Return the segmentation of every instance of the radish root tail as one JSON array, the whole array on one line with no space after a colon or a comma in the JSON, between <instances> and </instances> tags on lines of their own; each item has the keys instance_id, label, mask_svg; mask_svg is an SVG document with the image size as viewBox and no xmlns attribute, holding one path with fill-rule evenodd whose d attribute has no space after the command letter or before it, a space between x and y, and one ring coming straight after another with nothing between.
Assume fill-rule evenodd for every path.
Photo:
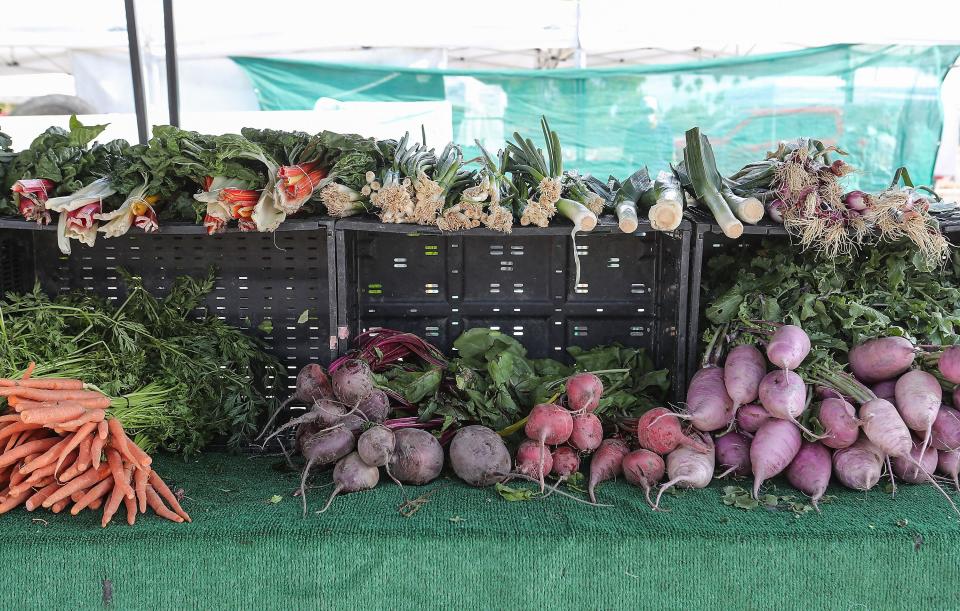
<instances>
[{"instance_id":1,"label":"radish root tail","mask_svg":"<svg viewBox=\"0 0 960 611\"><path fill-rule=\"evenodd\" d=\"M665 483L660 489L652 506L653 510L659 510L661 498L664 492L668 489L685 480L679 477L671 480Z\"/></svg>"},{"instance_id":2,"label":"radish root tail","mask_svg":"<svg viewBox=\"0 0 960 611\"><path fill-rule=\"evenodd\" d=\"M343 488L343 485L338 485L333 491L327 502L323 508L317 512L319 514L324 513L331 505L336 496L340 493Z\"/></svg>"},{"instance_id":3,"label":"radish root tail","mask_svg":"<svg viewBox=\"0 0 960 611\"><path fill-rule=\"evenodd\" d=\"M305 466L302 474L299 492L302 500L303 510L303 517L306 517L307 510L306 491L306 483L310 473L314 460L312 457Z\"/></svg>"},{"instance_id":4,"label":"radish root tail","mask_svg":"<svg viewBox=\"0 0 960 611\"><path fill-rule=\"evenodd\" d=\"M268 431L279 414L291 403L298 397L293 395L281 403L275 411L270 416L260 433L254 441L261 439Z\"/></svg>"}]
</instances>

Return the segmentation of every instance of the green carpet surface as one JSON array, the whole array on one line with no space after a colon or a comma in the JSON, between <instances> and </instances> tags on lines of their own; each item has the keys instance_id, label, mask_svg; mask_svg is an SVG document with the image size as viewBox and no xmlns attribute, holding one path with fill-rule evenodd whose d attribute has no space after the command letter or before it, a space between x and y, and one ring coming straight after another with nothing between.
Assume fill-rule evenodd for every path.
<instances>
[{"instance_id":1,"label":"green carpet surface","mask_svg":"<svg viewBox=\"0 0 960 611\"><path fill-rule=\"evenodd\" d=\"M176 489L182 487L193 524L176 524L144 515L133 528L120 521L100 530L98 512L73 516L17 510L0 517L0 552L7 577L0 593L0 608L104 608L129 609L522 608L674 609L678 608L827 609L960 608L960 523L943 498L927 486L901 486L895 499L879 489L863 494L832 488L835 500L823 506L822 515L755 509L747 511L722 504L722 486L664 496L665 512L650 511L638 490L621 481L600 484L597 499L614 507L594 508L558 497L522 502L506 502L492 489L472 489L445 477L421 488L406 488L412 498L433 491L412 517L399 515L399 487L383 482L375 491L343 495L323 514L317 515L331 489L329 473L315 478L306 519L296 496L297 473L278 469L277 458L210 454L189 462L165 455L157 458L155 468Z\"/></svg>"}]
</instances>

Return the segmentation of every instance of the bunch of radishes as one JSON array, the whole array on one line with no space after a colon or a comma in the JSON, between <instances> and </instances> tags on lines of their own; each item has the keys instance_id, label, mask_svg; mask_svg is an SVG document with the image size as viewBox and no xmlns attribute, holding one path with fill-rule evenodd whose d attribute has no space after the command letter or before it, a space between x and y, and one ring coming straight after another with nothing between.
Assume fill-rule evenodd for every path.
<instances>
[{"instance_id":1,"label":"bunch of radishes","mask_svg":"<svg viewBox=\"0 0 960 611\"><path fill-rule=\"evenodd\" d=\"M667 457L667 469L671 482L690 487L706 487L716 465L721 471L720 476L753 474L755 498L763 482L783 472L792 485L810 497L815 508L834 474L842 485L859 490L868 490L879 482L885 462L892 474L910 483L928 481L939 489L931 474L937 467L956 482L960 444L960 413L942 404L942 391L936 376L912 367L917 349L903 337L888 337L871 340L853 348L848 355L853 376L814 366L810 381L816 383L820 403L814 412L824 432L818 436L798 422L810 405L807 385L795 371L810 353L811 343L805 332L795 325L777 325L765 346L766 358L755 345L742 344L729 351L723 366L708 366L695 373L687 392L687 415L663 414L673 433L680 428L677 418L687 418L698 432L715 434L713 453L703 452L698 440L690 437ZM953 383L960 383L960 347L945 349L939 357L941 374ZM849 401L861 404L858 412Z\"/></svg>"}]
</instances>

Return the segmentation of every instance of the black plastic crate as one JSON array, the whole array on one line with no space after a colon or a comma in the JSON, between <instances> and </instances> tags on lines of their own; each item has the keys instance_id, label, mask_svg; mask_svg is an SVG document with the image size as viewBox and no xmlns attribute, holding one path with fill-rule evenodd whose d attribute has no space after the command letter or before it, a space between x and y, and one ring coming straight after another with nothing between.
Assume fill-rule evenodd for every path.
<instances>
[{"instance_id":1,"label":"black plastic crate","mask_svg":"<svg viewBox=\"0 0 960 611\"><path fill-rule=\"evenodd\" d=\"M32 240L30 234L11 230L0 229L0 295L10 291L17 292L22 292L29 289L33 282L32 259Z\"/></svg>"},{"instance_id":2,"label":"black plastic crate","mask_svg":"<svg viewBox=\"0 0 960 611\"><path fill-rule=\"evenodd\" d=\"M347 219L337 222L340 350L346 352L354 335L373 327L388 327L416 333L448 352L459 333L473 327L494 327L521 340L532 357L568 359L567 346L589 347L615 342L646 348L658 365L670 369L675 388L685 388L685 373L690 224L685 221L674 233L653 232L645 224L633 235L622 234L612 219L603 219L593 232L575 237L581 264L581 283L576 287L570 227L529 228L516 227L511 235L484 229L442 234L435 228L406 225L384 225L375 220Z\"/></svg>"},{"instance_id":3,"label":"black plastic crate","mask_svg":"<svg viewBox=\"0 0 960 611\"><path fill-rule=\"evenodd\" d=\"M703 311L707 305L703 301L702 278L710 258L718 254L729 253L732 249L755 248L761 240L770 238L790 241L791 237L783 226L766 219L762 220L758 225L744 225L744 232L740 238L735 240L726 237L711 215L705 211L693 208L686 211L687 219L692 223L692 238L693 246L691 258L689 300L689 322L687 364L687 380L698 369L702 353L701 331L703 318ZM942 231L954 246L960 245L960 211L951 211L937 216Z\"/></svg>"},{"instance_id":4,"label":"black plastic crate","mask_svg":"<svg viewBox=\"0 0 960 611\"><path fill-rule=\"evenodd\" d=\"M122 299L127 290L117 271L118 267L142 278L148 291L163 297L176 277L183 275L204 276L212 265L217 271L215 287L204 304L209 312L238 327L256 329L268 318L273 326L271 333L256 332L286 368L291 389L298 369L310 361L327 364L335 354L336 296L334 221L296 220L286 221L275 234L241 233L235 230L209 237L200 225L166 223L155 235L134 231L118 238L98 239L92 248L75 242L70 256L60 253L53 227L40 227L33 223L5 219L0 223L0 255L5 258L7 240L23 245L24 264L10 275L20 275L17 291L31 287L35 278L49 294L84 288L112 300ZM304 311L310 312L307 323L297 323ZM5 259L2 280L5 290L8 273Z\"/></svg>"}]
</instances>

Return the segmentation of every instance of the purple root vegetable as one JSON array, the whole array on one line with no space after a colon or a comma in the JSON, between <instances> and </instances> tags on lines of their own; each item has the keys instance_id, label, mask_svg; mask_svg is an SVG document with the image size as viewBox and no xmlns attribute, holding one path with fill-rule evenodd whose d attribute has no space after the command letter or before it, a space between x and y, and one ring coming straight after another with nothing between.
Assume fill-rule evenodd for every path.
<instances>
[{"instance_id":1,"label":"purple root vegetable","mask_svg":"<svg viewBox=\"0 0 960 611\"><path fill-rule=\"evenodd\" d=\"M355 447L355 437L345 428L340 426L318 432L304 439L302 443L302 455L307 461L302 473L301 482L299 493L302 499L304 517L306 513L306 483L314 465L324 465L332 463L351 453Z\"/></svg>"},{"instance_id":2,"label":"purple root vegetable","mask_svg":"<svg viewBox=\"0 0 960 611\"><path fill-rule=\"evenodd\" d=\"M809 337L803 329L795 325L782 325L775 331L767 345L766 350L767 359L774 365L784 370L792 370L798 367L810 352L811 346Z\"/></svg>"},{"instance_id":3,"label":"purple root vegetable","mask_svg":"<svg viewBox=\"0 0 960 611\"><path fill-rule=\"evenodd\" d=\"M953 389L952 396L952 403L955 408L960 409L960 384Z\"/></svg>"},{"instance_id":4,"label":"purple root vegetable","mask_svg":"<svg viewBox=\"0 0 960 611\"><path fill-rule=\"evenodd\" d=\"M885 399L889 401L895 401L895 391L897 379L892 379L890 380L886 380L873 384L870 388L873 393L879 398Z\"/></svg>"},{"instance_id":5,"label":"purple root vegetable","mask_svg":"<svg viewBox=\"0 0 960 611\"><path fill-rule=\"evenodd\" d=\"M647 411L638 419L637 430L638 441L641 447L661 455L668 454L681 445L685 445L704 453L709 452L710 448L683 434L679 421L678 415L666 408L658 407Z\"/></svg>"},{"instance_id":6,"label":"purple root vegetable","mask_svg":"<svg viewBox=\"0 0 960 611\"><path fill-rule=\"evenodd\" d=\"M538 441L540 445L540 479L541 493L544 489L543 476L551 470L544 466L546 454L550 453L545 445L558 445L568 441L573 431L573 419L571 413L567 410L554 404L538 404L531 410L525 428L525 433L529 439Z\"/></svg>"},{"instance_id":7,"label":"purple root vegetable","mask_svg":"<svg viewBox=\"0 0 960 611\"><path fill-rule=\"evenodd\" d=\"M960 464L960 451L940 451L938 454L938 461L937 470L943 475L949 477L954 484L957 491L960 492Z\"/></svg>"},{"instance_id":8,"label":"purple root vegetable","mask_svg":"<svg viewBox=\"0 0 960 611\"><path fill-rule=\"evenodd\" d=\"M567 405L572 412L592 412L597 408L604 389L601 380L595 375L591 373L582 373L571 376L566 383Z\"/></svg>"},{"instance_id":9,"label":"purple root vegetable","mask_svg":"<svg viewBox=\"0 0 960 611\"><path fill-rule=\"evenodd\" d=\"M793 423L810 436L815 437L817 436L801 425L797 419L806 408L806 386L802 378L792 370L777 370L769 373L761 380L759 395L760 401L764 408L775 418L786 420Z\"/></svg>"},{"instance_id":10,"label":"purple root vegetable","mask_svg":"<svg viewBox=\"0 0 960 611\"><path fill-rule=\"evenodd\" d=\"M914 445L909 429L893 405L888 401L881 399L874 399L861 406L859 415L864 433L867 437L883 454L892 459L901 457L914 463L927 480L945 497L955 513L960 514L951 498L933 478L929 471L914 460L911 454Z\"/></svg>"},{"instance_id":11,"label":"purple root vegetable","mask_svg":"<svg viewBox=\"0 0 960 611\"><path fill-rule=\"evenodd\" d=\"M503 481L510 473L511 459L508 449L499 434L485 426L472 425L460 429L454 436L449 448L450 461L452 469L457 476L471 486L484 487Z\"/></svg>"},{"instance_id":12,"label":"purple root vegetable","mask_svg":"<svg viewBox=\"0 0 960 611\"><path fill-rule=\"evenodd\" d=\"M736 432L730 432L715 438L715 459L716 467L724 471L716 477L722 478L728 475L745 476L751 473L750 449L751 441L746 435Z\"/></svg>"},{"instance_id":13,"label":"purple root vegetable","mask_svg":"<svg viewBox=\"0 0 960 611\"><path fill-rule=\"evenodd\" d=\"M919 370L912 370L902 375L896 382L895 391L896 407L908 428L924 435L922 446L926 448L930 440L932 425L936 418L943 399L942 390L936 377L926 372Z\"/></svg>"},{"instance_id":14,"label":"purple root vegetable","mask_svg":"<svg viewBox=\"0 0 960 611\"><path fill-rule=\"evenodd\" d=\"M394 432L396 440L396 449L388 464L391 472L396 479L403 483L415 485L423 485L437 478L442 470L444 462L444 453L439 441L431 434L421 429L405 428Z\"/></svg>"},{"instance_id":15,"label":"purple root vegetable","mask_svg":"<svg viewBox=\"0 0 960 611\"><path fill-rule=\"evenodd\" d=\"M291 403L303 403L309 406L320 400L333 398L333 393L331 383L323 367L315 363L306 364L298 373L294 393L273 412L258 437L263 437L272 425L278 415Z\"/></svg>"},{"instance_id":16,"label":"purple root vegetable","mask_svg":"<svg viewBox=\"0 0 960 611\"><path fill-rule=\"evenodd\" d=\"M748 433L754 433L771 417L768 411L760 405L754 404L742 405L737 411L736 416L737 424L741 431Z\"/></svg>"},{"instance_id":17,"label":"purple root vegetable","mask_svg":"<svg viewBox=\"0 0 960 611\"><path fill-rule=\"evenodd\" d=\"M385 392L379 389L375 389L358 403L357 408L364 416L368 421L379 424L386 420L390 410L390 404L389 399Z\"/></svg>"},{"instance_id":18,"label":"purple root vegetable","mask_svg":"<svg viewBox=\"0 0 960 611\"><path fill-rule=\"evenodd\" d=\"M881 476L884 461L882 452L863 435L852 446L835 451L833 457L834 473L842 485L851 489L864 491L869 490L877 484Z\"/></svg>"},{"instance_id":19,"label":"purple root vegetable","mask_svg":"<svg viewBox=\"0 0 960 611\"><path fill-rule=\"evenodd\" d=\"M361 434L357 442L357 452L364 461L371 466L380 467L387 466L396 448L396 437L393 431L385 426L377 425L368 429Z\"/></svg>"},{"instance_id":20,"label":"purple root vegetable","mask_svg":"<svg viewBox=\"0 0 960 611\"><path fill-rule=\"evenodd\" d=\"M370 367L364 360L348 360L335 370L332 376L332 385L335 396L343 403L351 407L356 405L374 391L376 387Z\"/></svg>"},{"instance_id":21,"label":"purple root vegetable","mask_svg":"<svg viewBox=\"0 0 960 611\"><path fill-rule=\"evenodd\" d=\"M588 494L591 501L596 505L595 488L599 482L614 478L622 472L622 460L629 453L629 449L625 443L619 439L611 438L603 441L591 460L588 484Z\"/></svg>"},{"instance_id":22,"label":"purple root vegetable","mask_svg":"<svg viewBox=\"0 0 960 611\"><path fill-rule=\"evenodd\" d=\"M595 414L587 412L573 417L573 429L568 442L575 448L580 451L589 453L597 449L603 440L603 428L600 420Z\"/></svg>"},{"instance_id":23,"label":"purple root vegetable","mask_svg":"<svg viewBox=\"0 0 960 611\"><path fill-rule=\"evenodd\" d=\"M931 444L936 450L949 452L960 450L960 411L942 404L934 421L931 431Z\"/></svg>"},{"instance_id":24,"label":"purple root vegetable","mask_svg":"<svg viewBox=\"0 0 960 611\"><path fill-rule=\"evenodd\" d=\"M765 205L765 209L769 218L774 222L779 224L783 224L783 210L785 205L781 199L776 199L769 202Z\"/></svg>"},{"instance_id":25,"label":"purple root vegetable","mask_svg":"<svg viewBox=\"0 0 960 611\"><path fill-rule=\"evenodd\" d=\"M941 354L938 361L938 368L943 377L951 383L955 385L960 384L960 346L952 346L945 349Z\"/></svg>"},{"instance_id":26,"label":"purple root vegetable","mask_svg":"<svg viewBox=\"0 0 960 611\"><path fill-rule=\"evenodd\" d=\"M555 467L554 457L549 450L541 445L538 441L530 440L525 440L518 446L515 456L515 470L521 474L539 481L543 481L545 474L551 472ZM577 458L577 469L579 469L579 458ZM566 446L562 446L558 451ZM577 452L573 451L574 456Z\"/></svg>"},{"instance_id":27,"label":"purple root vegetable","mask_svg":"<svg viewBox=\"0 0 960 611\"><path fill-rule=\"evenodd\" d=\"M262 447L266 447L267 443L284 431L296 426L300 427L315 424L319 425L317 429L329 428L341 423L348 411L343 405L331 399L321 399L313 404L312 408L306 413L290 420L275 430L263 442Z\"/></svg>"},{"instance_id":28,"label":"purple root vegetable","mask_svg":"<svg viewBox=\"0 0 960 611\"><path fill-rule=\"evenodd\" d=\"M724 364L723 372L725 389L732 400L735 408L755 401L758 396L760 382L767 373L767 365L764 356L755 346L748 344L735 346L729 353Z\"/></svg>"},{"instance_id":29,"label":"purple root vegetable","mask_svg":"<svg viewBox=\"0 0 960 611\"><path fill-rule=\"evenodd\" d=\"M666 463L667 473L669 480L660 489L653 506L657 510L660 506L660 501L664 492L675 485L687 488L705 488L711 481L715 468L715 455L713 451L705 453L699 452L686 445L681 445L667 456ZM708 435L698 435L700 442L712 447L713 443Z\"/></svg>"},{"instance_id":30,"label":"purple root vegetable","mask_svg":"<svg viewBox=\"0 0 960 611\"><path fill-rule=\"evenodd\" d=\"M337 495L341 493L349 493L372 489L379 483L379 469L364 462L360 457L358 453L354 452L340 460L336 465L333 472L334 489L324 508L317 513L323 513L328 509Z\"/></svg>"},{"instance_id":31,"label":"purple root vegetable","mask_svg":"<svg viewBox=\"0 0 960 611\"><path fill-rule=\"evenodd\" d=\"M818 513L820 512L818 502L825 493L830 480L832 469L831 453L829 449L820 443L803 440L799 450L793 460L787 468L786 475L790 484L811 498L811 503Z\"/></svg>"},{"instance_id":32,"label":"purple root vegetable","mask_svg":"<svg viewBox=\"0 0 960 611\"><path fill-rule=\"evenodd\" d=\"M552 452L550 473L562 479L566 479L574 473L578 472L580 468L580 457L576 450L568 446L559 446ZM528 440L526 443L532 443L539 454L539 445ZM539 480L539 472L535 475Z\"/></svg>"},{"instance_id":33,"label":"purple root vegetable","mask_svg":"<svg viewBox=\"0 0 960 611\"><path fill-rule=\"evenodd\" d=\"M724 369L717 367L705 367L696 372L692 378L687 391L686 399L688 418L692 425L699 431L708 432L726 428L732 419L734 404L724 385Z\"/></svg>"},{"instance_id":34,"label":"purple root vegetable","mask_svg":"<svg viewBox=\"0 0 960 611\"><path fill-rule=\"evenodd\" d=\"M834 389L828 387L817 385L814 389L815 395L817 399L822 400L830 398L844 399L843 395Z\"/></svg>"},{"instance_id":35,"label":"purple root vegetable","mask_svg":"<svg viewBox=\"0 0 960 611\"><path fill-rule=\"evenodd\" d=\"M848 354L849 363L853 374L857 379L866 384L872 384L897 377L909 370L914 361L915 351L914 347L910 341L903 337L883 337L866 341L854 347Z\"/></svg>"},{"instance_id":36,"label":"purple root vegetable","mask_svg":"<svg viewBox=\"0 0 960 611\"><path fill-rule=\"evenodd\" d=\"M630 483L641 488L644 492L646 501L652 508L653 504L650 494L651 487L660 481L665 473L665 463L659 455L646 449L639 449L626 454L622 461L622 468L625 479Z\"/></svg>"},{"instance_id":37,"label":"purple root vegetable","mask_svg":"<svg viewBox=\"0 0 960 611\"><path fill-rule=\"evenodd\" d=\"M856 416L855 408L849 403L842 399L832 399L822 401L818 414L818 419L824 429L824 435L821 441L825 446L835 449L840 449L848 447L855 443L859 435L860 429L860 424Z\"/></svg>"},{"instance_id":38,"label":"purple root vegetable","mask_svg":"<svg viewBox=\"0 0 960 611\"><path fill-rule=\"evenodd\" d=\"M898 457L892 459L892 466L894 474L899 478L907 483L916 484L928 481L928 474L934 473L938 465L938 451L932 448L927 448L921 455L922 445L915 442L909 457Z\"/></svg>"},{"instance_id":39,"label":"purple root vegetable","mask_svg":"<svg viewBox=\"0 0 960 611\"><path fill-rule=\"evenodd\" d=\"M753 498L758 497L760 487L764 481L777 475L784 471L793 460L799 450L801 442L801 436L800 429L790 421L774 418L763 425L756 433L750 447L750 456L754 477Z\"/></svg>"}]
</instances>

